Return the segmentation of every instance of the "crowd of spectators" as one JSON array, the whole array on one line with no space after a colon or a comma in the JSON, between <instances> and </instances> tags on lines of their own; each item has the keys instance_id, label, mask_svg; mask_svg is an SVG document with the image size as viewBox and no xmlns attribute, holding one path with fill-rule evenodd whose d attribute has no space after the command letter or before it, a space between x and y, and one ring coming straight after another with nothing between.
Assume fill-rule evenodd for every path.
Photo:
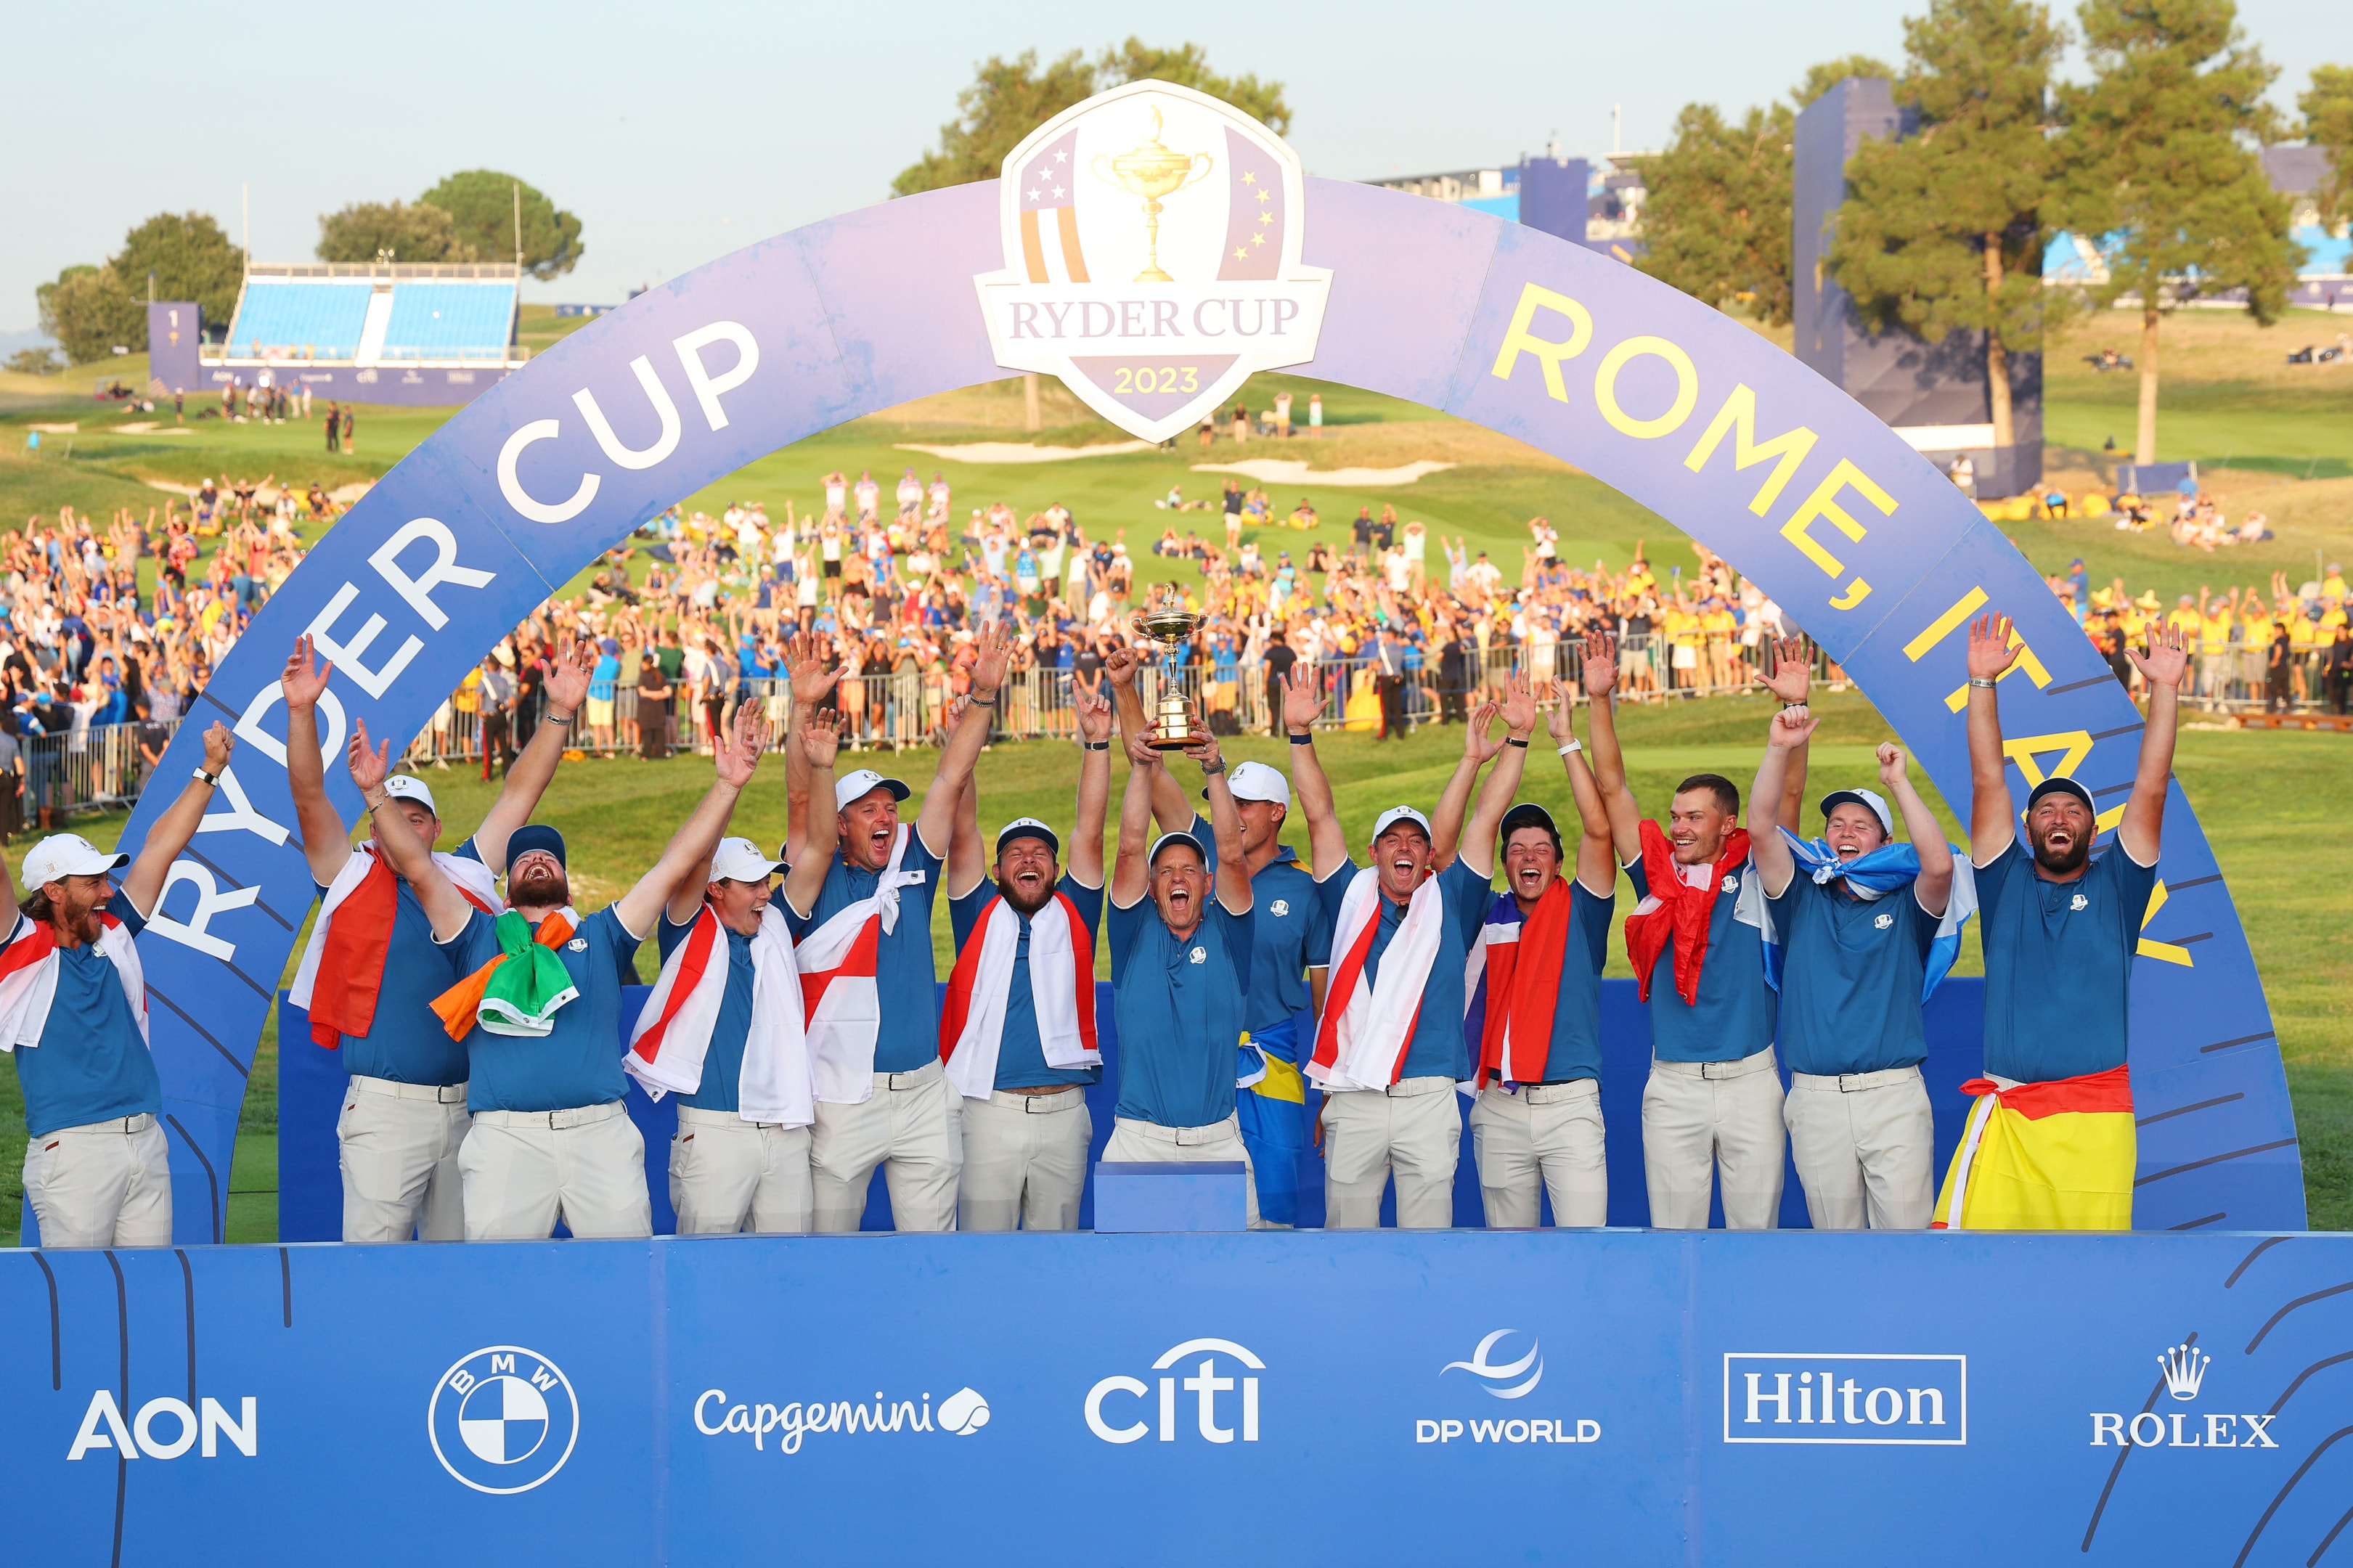
<instances>
[{"instance_id":1,"label":"crowd of spectators","mask_svg":"<svg viewBox=\"0 0 2353 1568\"><path fill-rule=\"evenodd\" d=\"M2323 576L2291 586L2284 573L2273 572L2268 593L2253 583L2220 592L2203 584L2197 595L2180 594L2169 608L2153 589L2133 595L2120 576L2104 587L2092 587L2082 559L2045 580L2127 688L2139 697L2142 681L2124 650L2141 646L2151 624L2179 626L2189 634L2193 653L2194 698L2211 704L2263 702L2266 713L2317 707L2343 715L2353 699L2353 626L2348 626L2348 586L2341 566L2331 563Z\"/></svg>"}]
</instances>

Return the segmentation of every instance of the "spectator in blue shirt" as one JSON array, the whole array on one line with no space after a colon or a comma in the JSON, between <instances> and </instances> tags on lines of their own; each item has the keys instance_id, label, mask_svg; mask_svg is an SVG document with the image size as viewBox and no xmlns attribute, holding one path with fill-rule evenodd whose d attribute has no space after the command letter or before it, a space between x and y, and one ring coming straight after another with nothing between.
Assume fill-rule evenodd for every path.
<instances>
[{"instance_id":1,"label":"spectator in blue shirt","mask_svg":"<svg viewBox=\"0 0 2353 1568\"><path fill-rule=\"evenodd\" d=\"M766 721L748 709L714 758L714 784L652 868L615 902L583 917L571 905L565 842L552 827L528 824L509 836L508 911L494 919L466 899L385 786L391 744L372 750L364 721L355 721L348 763L371 815L378 845L419 899L438 942L452 947L460 981L441 997L442 1008L458 1010L470 1064L467 1101L472 1122L459 1152L466 1240L544 1239L560 1218L577 1237L646 1237L652 1228L642 1138L626 1114L619 1044L622 986L635 982L634 954L680 887L709 862L766 743ZM508 964L523 964L530 979L500 993L509 1008L533 1008L527 1027L501 1022L482 989Z\"/></svg>"},{"instance_id":2,"label":"spectator in blue shirt","mask_svg":"<svg viewBox=\"0 0 2353 1568\"><path fill-rule=\"evenodd\" d=\"M23 1177L40 1233L26 1243L49 1247L168 1247L173 1238L173 1199L164 1134L159 1126L162 1088L149 1048L146 999L134 940L154 912L170 867L195 833L234 747L227 726L216 721L205 734L205 763L150 830L137 858L101 852L78 835L55 835L37 843L24 858L24 900L0 860L0 898L17 905L5 949L12 966L47 966L0 1027L0 1050L14 1053L29 1137Z\"/></svg>"},{"instance_id":3,"label":"spectator in blue shirt","mask_svg":"<svg viewBox=\"0 0 2353 1568\"><path fill-rule=\"evenodd\" d=\"M1154 783L1165 765L1149 726L1127 731L1131 772L1123 807L1108 921L1120 1052L1120 1078L1114 1127L1103 1157L1113 1163L1242 1163L1248 1177L1250 1157L1240 1131L1235 1103L1252 958L1253 897L1239 819L1216 739L1196 722L1186 753L1203 769L1218 853L1217 870L1209 870L1209 848L1188 832L1165 833L1148 846ZM1245 1180L1246 1220L1253 1229L1261 1225L1253 1181Z\"/></svg>"}]
</instances>

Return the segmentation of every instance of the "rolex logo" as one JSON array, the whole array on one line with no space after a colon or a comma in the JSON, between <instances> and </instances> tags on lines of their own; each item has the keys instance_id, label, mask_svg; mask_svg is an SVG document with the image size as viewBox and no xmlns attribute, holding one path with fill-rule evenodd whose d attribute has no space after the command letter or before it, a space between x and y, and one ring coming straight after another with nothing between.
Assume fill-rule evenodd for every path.
<instances>
[{"instance_id":1,"label":"rolex logo","mask_svg":"<svg viewBox=\"0 0 2353 1568\"><path fill-rule=\"evenodd\" d=\"M2166 1349L2157 1358L2162 1370L2168 1393L2176 1400L2189 1401L2197 1397L2205 1373L2212 1357L2186 1345L2179 1345Z\"/></svg>"}]
</instances>

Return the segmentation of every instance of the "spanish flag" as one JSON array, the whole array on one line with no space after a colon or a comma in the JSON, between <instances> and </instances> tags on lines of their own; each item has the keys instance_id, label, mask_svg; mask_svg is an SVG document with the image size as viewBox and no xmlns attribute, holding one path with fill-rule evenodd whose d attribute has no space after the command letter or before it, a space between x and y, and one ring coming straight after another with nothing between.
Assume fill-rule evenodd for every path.
<instances>
[{"instance_id":1,"label":"spanish flag","mask_svg":"<svg viewBox=\"0 0 2353 1568\"><path fill-rule=\"evenodd\" d=\"M2137 1142L2127 1065L2105 1071L2044 1082L2002 1086L1980 1078L1961 1085L1963 1092L1978 1097L1938 1199L1931 1228L1962 1230L2130 1230Z\"/></svg>"}]
</instances>

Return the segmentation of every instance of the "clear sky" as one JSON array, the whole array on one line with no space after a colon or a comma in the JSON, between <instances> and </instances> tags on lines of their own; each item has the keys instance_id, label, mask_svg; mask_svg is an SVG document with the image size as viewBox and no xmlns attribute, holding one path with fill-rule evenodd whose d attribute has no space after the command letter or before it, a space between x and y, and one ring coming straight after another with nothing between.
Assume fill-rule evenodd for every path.
<instances>
[{"instance_id":1,"label":"clear sky","mask_svg":"<svg viewBox=\"0 0 2353 1568\"><path fill-rule=\"evenodd\" d=\"M1506 1L1453 6L1387 3L1141 6L1031 0L1001 16L989 5L876 4L448 4L185 6L132 0L102 7L29 6L10 19L9 82L0 102L0 334L35 325L34 287L69 263L101 261L136 222L160 210L207 210L237 236L241 184L249 185L256 259L309 259L321 215L355 200L413 199L448 172L486 166L522 175L584 220L585 258L570 276L526 289L527 300L608 302L768 235L886 197L890 178L932 142L976 61L993 53L1093 51L1134 33L1154 45L1201 42L1216 68L1282 80L1295 119L1291 135L1312 174L1362 178L1512 162L1556 133L1569 153L1609 150L1612 104L1622 104L1626 147L1657 146L1683 103L1709 100L1732 110L1785 93L1812 62L1860 50L1896 60L1906 5L1894 0ZM2314 64L2353 59L2344 0L2240 0L2243 26L2283 72L2274 98L2288 109Z\"/></svg>"}]
</instances>

